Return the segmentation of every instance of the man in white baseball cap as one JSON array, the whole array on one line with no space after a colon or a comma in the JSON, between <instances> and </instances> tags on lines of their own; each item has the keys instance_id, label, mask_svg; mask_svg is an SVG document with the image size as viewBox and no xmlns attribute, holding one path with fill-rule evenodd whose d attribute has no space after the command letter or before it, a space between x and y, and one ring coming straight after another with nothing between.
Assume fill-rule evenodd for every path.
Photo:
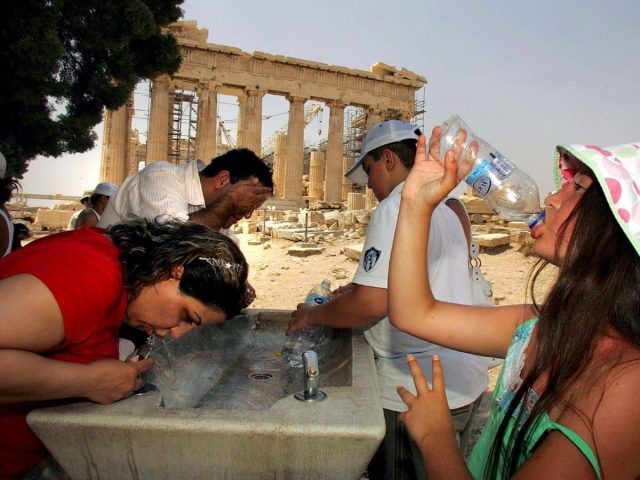
<instances>
[{"instance_id":1,"label":"man in white baseball cap","mask_svg":"<svg viewBox=\"0 0 640 480\"><path fill-rule=\"evenodd\" d=\"M421 133L420 129L414 125L409 123L397 120L390 120L375 125L367 134L363 143L360 156L349 171L345 175L350 180L362 186L367 185L368 179L368 173L363 169L364 158L377 148L398 142L405 142L409 145L415 146ZM410 169L413 163L413 159L409 168Z\"/></svg>"},{"instance_id":2,"label":"man in white baseball cap","mask_svg":"<svg viewBox=\"0 0 640 480\"><path fill-rule=\"evenodd\" d=\"M421 132L415 125L396 120L376 124L366 135L359 158L346 175L353 182L370 187L380 202L371 216L357 271L351 283L338 289L330 302L311 308L300 305L290 321L287 335L299 329L320 325L341 328L364 327L364 336L374 350L386 427L385 437L368 468L369 478L383 480L425 479L424 465L419 450L408 435L406 427L398 422L398 414L408 409L396 391L398 385L415 388L406 360L408 353L414 356L430 377L432 356L437 353L441 357L447 380L446 391L460 446L463 452L471 430L472 420L488 381L486 362L484 358L444 348L409 335L392 326L387 316L388 266L398 217L402 187L414 163L417 143ZM429 242L428 270L435 295L442 301L471 304L472 298L468 267L468 245L461 223L453 210L443 203L434 211Z\"/></svg>"},{"instance_id":3,"label":"man in white baseball cap","mask_svg":"<svg viewBox=\"0 0 640 480\"><path fill-rule=\"evenodd\" d=\"M97 226L102 214L104 211L111 197L118 191L118 187L114 184L109 182L101 182L96 187L90 197L90 201L91 207L87 208L81 212L77 219L75 228L77 229L86 226Z\"/></svg>"}]
</instances>

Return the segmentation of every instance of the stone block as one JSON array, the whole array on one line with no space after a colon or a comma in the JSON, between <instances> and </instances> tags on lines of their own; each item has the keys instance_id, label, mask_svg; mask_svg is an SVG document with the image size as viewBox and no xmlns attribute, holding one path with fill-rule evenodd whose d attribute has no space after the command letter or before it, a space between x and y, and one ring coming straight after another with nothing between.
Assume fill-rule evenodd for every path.
<instances>
[{"instance_id":1,"label":"stone block","mask_svg":"<svg viewBox=\"0 0 640 480\"><path fill-rule=\"evenodd\" d=\"M41 229L56 230L66 229L71 217L74 214L73 210L68 210L64 211L44 209L40 208L38 211L35 224Z\"/></svg>"},{"instance_id":2,"label":"stone block","mask_svg":"<svg viewBox=\"0 0 640 480\"><path fill-rule=\"evenodd\" d=\"M470 214L470 219L471 223L478 225L480 225L484 224L484 217L482 214L476 213L471 215Z\"/></svg>"},{"instance_id":3,"label":"stone block","mask_svg":"<svg viewBox=\"0 0 640 480\"><path fill-rule=\"evenodd\" d=\"M312 247L302 247L298 245L290 247L287 251L288 255L299 257L305 257L322 253L322 249L312 244L311 243ZM306 244L301 244L304 245Z\"/></svg>"},{"instance_id":4,"label":"stone block","mask_svg":"<svg viewBox=\"0 0 640 480\"><path fill-rule=\"evenodd\" d=\"M510 234L494 233L489 233L491 234L474 235L473 238L476 243L481 247L489 248L493 248L504 245L510 245Z\"/></svg>"},{"instance_id":5,"label":"stone block","mask_svg":"<svg viewBox=\"0 0 640 480\"><path fill-rule=\"evenodd\" d=\"M255 223L249 222L244 222L242 226L242 233L245 234L256 233L257 231L257 226Z\"/></svg>"},{"instance_id":6,"label":"stone block","mask_svg":"<svg viewBox=\"0 0 640 480\"><path fill-rule=\"evenodd\" d=\"M465 206L467 210L467 212L471 215L476 213L484 215L494 215L494 212L491 210L483 199L479 197L474 197L466 195L463 195L459 197Z\"/></svg>"},{"instance_id":7,"label":"stone block","mask_svg":"<svg viewBox=\"0 0 640 480\"><path fill-rule=\"evenodd\" d=\"M524 222L517 221L513 221L508 223L508 227L512 229L525 230L529 230L529 229L528 225Z\"/></svg>"},{"instance_id":8,"label":"stone block","mask_svg":"<svg viewBox=\"0 0 640 480\"><path fill-rule=\"evenodd\" d=\"M347 257L357 261L359 260L362 253L362 250L364 245L362 244L357 244L355 245L344 246L343 248L343 252Z\"/></svg>"}]
</instances>

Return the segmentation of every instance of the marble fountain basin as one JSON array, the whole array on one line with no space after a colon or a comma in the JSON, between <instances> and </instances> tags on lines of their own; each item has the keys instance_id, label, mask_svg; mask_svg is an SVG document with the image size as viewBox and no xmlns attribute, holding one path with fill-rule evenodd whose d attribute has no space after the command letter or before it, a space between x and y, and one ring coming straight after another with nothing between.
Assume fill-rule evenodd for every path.
<instances>
[{"instance_id":1,"label":"marble fountain basin","mask_svg":"<svg viewBox=\"0 0 640 480\"><path fill-rule=\"evenodd\" d=\"M145 379L159 387L157 391L143 395L136 395L110 405L81 402L36 410L29 414L27 422L72 479L120 480L131 479L309 479L359 480L382 439L385 429L372 351L359 331L325 329L325 340L318 348L319 389L328 395L324 401L308 403L296 400L294 394L304 389L303 368L291 368L280 360L279 351L285 340L284 332L291 312L280 310L249 310L221 325L195 329L176 341L156 344L151 355L155 362Z\"/></svg>"}]
</instances>

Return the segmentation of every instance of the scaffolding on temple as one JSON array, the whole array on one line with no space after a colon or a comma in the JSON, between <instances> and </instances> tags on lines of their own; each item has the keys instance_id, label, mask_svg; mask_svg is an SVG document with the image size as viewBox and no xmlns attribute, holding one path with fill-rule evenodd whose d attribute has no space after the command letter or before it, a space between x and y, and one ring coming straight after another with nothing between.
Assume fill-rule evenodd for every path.
<instances>
[{"instance_id":1,"label":"scaffolding on temple","mask_svg":"<svg viewBox=\"0 0 640 480\"><path fill-rule=\"evenodd\" d=\"M180 164L195 160L198 105L198 98L194 92L176 89L173 95L173 101L171 105L171 114L172 122L170 127L169 152L169 161L174 164Z\"/></svg>"}]
</instances>

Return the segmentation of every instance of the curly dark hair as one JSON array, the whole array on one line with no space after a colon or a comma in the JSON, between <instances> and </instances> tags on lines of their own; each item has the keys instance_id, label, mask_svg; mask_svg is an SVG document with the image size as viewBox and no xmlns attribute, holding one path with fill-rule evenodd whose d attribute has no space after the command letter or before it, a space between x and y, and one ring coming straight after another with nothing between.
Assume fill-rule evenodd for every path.
<instances>
[{"instance_id":1,"label":"curly dark hair","mask_svg":"<svg viewBox=\"0 0 640 480\"><path fill-rule=\"evenodd\" d=\"M109 231L114 243L121 251L119 258L123 267L124 288L128 291L130 301L139 295L143 288L171 278L173 270L181 265L184 270L178 286L182 293L195 298L207 306L224 313L228 319L237 315L243 307L248 273L248 266L242 253L234 242L224 235L197 223L189 222L131 219L112 226Z\"/></svg>"}]
</instances>

